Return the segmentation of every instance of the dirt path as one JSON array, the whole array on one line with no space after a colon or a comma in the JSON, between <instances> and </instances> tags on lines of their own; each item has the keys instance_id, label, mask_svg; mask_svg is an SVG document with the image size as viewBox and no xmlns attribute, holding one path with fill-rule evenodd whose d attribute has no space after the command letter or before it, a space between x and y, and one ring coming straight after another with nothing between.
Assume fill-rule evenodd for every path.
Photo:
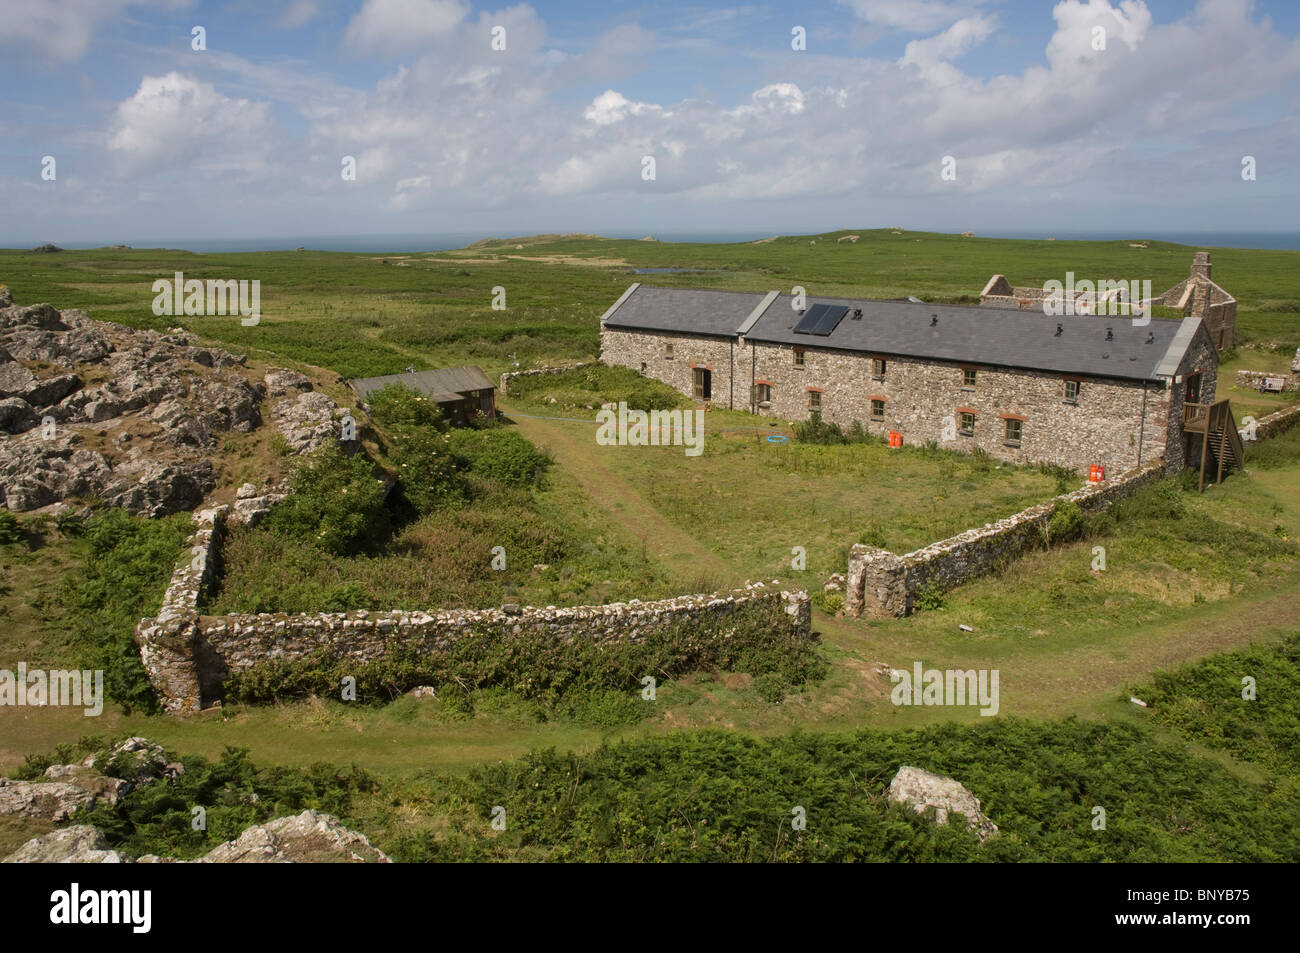
<instances>
[{"instance_id":1,"label":"dirt path","mask_svg":"<svg viewBox=\"0 0 1300 953\"><path fill-rule=\"evenodd\" d=\"M500 401L497 407L515 423L519 432L532 442L550 449L567 474L575 480L593 502L608 512L610 518L643 542L650 553L687 578L705 571L739 581L745 577L744 567L736 567L704 547L698 540L669 523L644 498L639 490L604 466L600 460L601 450L594 440L595 422L551 419L527 415Z\"/></svg>"}]
</instances>

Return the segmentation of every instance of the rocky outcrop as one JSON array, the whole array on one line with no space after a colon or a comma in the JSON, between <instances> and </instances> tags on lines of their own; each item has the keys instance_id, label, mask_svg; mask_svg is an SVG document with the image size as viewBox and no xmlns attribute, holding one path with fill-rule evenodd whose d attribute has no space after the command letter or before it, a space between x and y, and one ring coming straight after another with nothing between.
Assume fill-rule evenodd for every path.
<instances>
[{"instance_id":1,"label":"rocky outcrop","mask_svg":"<svg viewBox=\"0 0 1300 953\"><path fill-rule=\"evenodd\" d=\"M198 859L199 863L391 863L390 859L363 835L344 826L332 815L307 810L298 815L281 818L248 828L235 839L220 845ZM32 839L2 861L6 863L128 863L131 858L108 848L103 834L93 826L79 825L59 829ZM173 863L177 860L144 854L137 863Z\"/></svg>"},{"instance_id":2,"label":"rocky outcrop","mask_svg":"<svg viewBox=\"0 0 1300 953\"><path fill-rule=\"evenodd\" d=\"M219 846L200 858L200 863L301 863L346 862L391 863L390 859L381 851L371 845L365 836L344 826L332 815L307 810L298 815L281 818L246 829L240 836Z\"/></svg>"},{"instance_id":3,"label":"rocky outcrop","mask_svg":"<svg viewBox=\"0 0 1300 953\"><path fill-rule=\"evenodd\" d=\"M935 823L947 824L949 815L956 812L964 815L967 828L974 831L981 842L999 831L997 826L982 813L980 802L968 789L954 779L911 766L901 766L889 787L889 797L891 801L909 805L920 815L933 808Z\"/></svg>"},{"instance_id":4,"label":"rocky outcrop","mask_svg":"<svg viewBox=\"0 0 1300 953\"><path fill-rule=\"evenodd\" d=\"M339 436L338 425L335 421L335 412L339 410L337 403L324 394L314 391L308 391L285 397L272 405L273 424L296 455L310 453L325 442L335 439Z\"/></svg>"},{"instance_id":5,"label":"rocky outcrop","mask_svg":"<svg viewBox=\"0 0 1300 953\"><path fill-rule=\"evenodd\" d=\"M56 830L29 840L15 852L4 858L3 863L123 863L127 860L116 851L108 849L104 836L95 826L77 825Z\"/></svg>"},{"instance_id":6,"label":"rocky outcrop","mask_svg":"<svg viewBox=\"0 0 1300 953\"><path fill-rule=\"evenodd\" d=\"M259 409L267 386L240 373L246 358L218 348L200 346L179 329L163 334L93 320L78 310L59 311L47 304L15 307L7 291L0 299L0 505L23 512L70 499L93 497L137 515L160 516L197 507L218 483L210 452L231 434L252 432L262 423Z\"/></svg>"},{"instance_id":7,"label":"rocky outcrop","mask_svg":"<svg viewBox=\"0 0 1300 953\"><path fill-rule=\"evenodd\" d=\"M244 483L237 491L235 504L229 518L234 522L246 524L251 527L256 526L270 511L271 507L285 499L289 495L284 488L262 492L252 483Z\"/></svg>"},{"instance_id":8,"label":"rocky outcrop","mask_svg":"<svg viewBox=\"0 0 1300 953\"><path fill-rule=\"evenodd\" d=\"M19 781L0 779L0 814L55 821L67 820L80 809L91 807L101 800L111 804L130 789L129 783L119 779L106 777L82 766L51 766L46 775L47 780L35 781Z\"/></svg>"}]
</instances>

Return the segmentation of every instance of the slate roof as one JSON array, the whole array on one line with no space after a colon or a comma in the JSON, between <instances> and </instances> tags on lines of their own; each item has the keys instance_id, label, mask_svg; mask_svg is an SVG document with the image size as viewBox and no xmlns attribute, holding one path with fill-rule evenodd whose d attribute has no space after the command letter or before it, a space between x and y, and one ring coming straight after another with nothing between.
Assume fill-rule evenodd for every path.
<instances>
[{"instance_id":1,"label":"slate roof","mask_svg":"<svg viewBox=\"0 0 1300 953\"><path fill-rule=\"evenodd\" d=\"M1197 329L1190 325L1179 334L1185 322L1155 319L1143 326L1135 326L1130 318L1117 316L1051 316L1021 310L860 299L807 297L806 306L820 303L846 305L850 312L827 337L792 333L801 315L791 308L791 296L782 293L772 300L744 336L750 341L943 361L1132 380L1155 380L1184 354ZM762 295L640 286L605 320L608 327L733 336ZM860 308L864 317L855 320L853 311Z\"/></svg>"},{"instance_id":2,"label":"slate roof","mask_svg":"<svg viewBox=\"0 0 1300 953\"><path fill-rule=\"evenodd\" d=\"M738 329L766 296L762 293L653 287L640 284L616 306L604 321L604 325L611 328L673 332L721 337L735 337Z\"/></svg>"},{"instance_id":3,"label":"slate roof","mask_svg":"<svg viewBox=\"0 0 1300 953\"><path fill-rule=\"evenodd\" d=\"M494 389L495 385L478 366L464 366L413 372L352 380L349 385L361 397L395 384L401 384L425 394L438 403L447 403L461 400L468 392Z\"/></svg>"}]
</instances>

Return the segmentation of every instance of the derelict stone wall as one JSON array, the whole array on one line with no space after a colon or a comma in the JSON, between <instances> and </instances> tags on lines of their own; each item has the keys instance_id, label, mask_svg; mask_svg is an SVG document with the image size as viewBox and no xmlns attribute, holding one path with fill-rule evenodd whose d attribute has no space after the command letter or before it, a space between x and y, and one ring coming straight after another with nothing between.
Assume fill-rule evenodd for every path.
<instances>
[{"instance_id":1,"label":"derelict stone wall","mask_svg":"<svg viewBox=\"0 0 1300 953\"><path fill-rule=\"evenodd\" d=\"M811 638L811 611L807 591L757 583L727 592L681 596L663 600L580 607L418 611L357 611L344 613L199 615L197 607L203 587L211 582L226 507L196 513L190 548L176 568L157 617L142 620L135 632L145 669L167 712L194 712L218 699L226 677L269 661L304 658L322 652L330 658L363 664L381 659L393 646L415 647L419 654L445 652L463 637L488 635L503 640L588 640L596 644L635 643L684 623L715 621L738 615L774 619L773 637ZM725 630L710 637L725 638ZM704 625L691 632L706 632Z\"/></svg>"},{"instance_id":2,"label":"derelict stone wall","mask_svg":"<svg viewBox=\"0 0 1300 953\"><path fill-rule=\"evenodd\" d=\"M1287 431L1300 422L1300 404L1277 411L1257 421L1255 435L1257 440L1277 436Z\"/></svg>"},{"instance_id":3,"label":"derelict stone wall","mask_svg":"<svg viewBox=\"0 0 1300 953\"><path fill-rule=\"evenodd\" d=\"M944 591L999 569L1006 562L1044 545L1047 524L1061 503L1073 502L1086 512L1095 512L1165 476L1164 461L1158 458L1115 479L1100 482L1035 505L1005 519L973 529L900 556L875 547L856 545L850 549L844 609L847 615L881 617L910 615L918 591L932 583Z\"/></svg>"},{"instance_id":4,"label":"derelict stone wall","mask_svg":"<svg viewBox=\"0 0 1300 953\"><path fill-rule=\"evenodd\" d=\"M1235 375L1235 382L1237 386L1255 389L1259 387L1262 380L1266 378L1280 378L1283 382L1282 391L1289 391L1300 390L1300 373L1271 372L1252 370L1238 370Z\"/></svg>"},{"instance_id":5,"label":"derelict stone wall","mask_svg":"<svg viewBox=\"0 0 1300 953\"><path fill-rule=\"evenodd\" d=\"M509 391L509 385L518 378L535 376L552 375L586 367L593 366L595 362L580 362L572 364L538 368L525 370L506 372L501 375L499 381L499 389L502 395L507 395Z\"/></svg>"}]
</instances>

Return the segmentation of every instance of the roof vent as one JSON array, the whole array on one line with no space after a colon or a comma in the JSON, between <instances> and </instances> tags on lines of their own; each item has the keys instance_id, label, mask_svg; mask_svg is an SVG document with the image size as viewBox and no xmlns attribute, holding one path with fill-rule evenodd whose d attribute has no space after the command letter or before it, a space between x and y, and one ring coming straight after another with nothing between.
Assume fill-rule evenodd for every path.
<instances>
[{"instance_id":1,"label":"roof vent","mask_svg":"<svg viewBox=\"0 0 1300 953\"><path fill-rule=\"evenodd\" d=\"M855 320L861 320L863 316L862 308L855 308L852 317Z\"/></svg>"},{"instance_id":2,"label":"roof vent","mask_svg":"<svg viewBox=\"0 0 1300 953\"><path fill-rule=\"evenodd\" d=\"M1155 338L1154 337L1154 332L1152 331L1148 333L1148 336L1145 343L1149 344L1154 343Z\"/></svg>"},{"instance_id":3,"label":"roof vent","mask_svg":"<svg viewBox=\"0 0 1300 953\"><path fill-rule=\"evenodd\" d=\"M1113 327L1108 326L1107 328L1106 341L1114 341Z\"/></svg>"},{"instance_id":4,"label":"roof vent","mask_svg":"<svg viewBox=\"0 0 1300 953\"><path fill-rule=\"evenodd\" d=\"M1063 333L1063 323L1057 323L1055 334L1054 336L1061 336Z\"/></svg>"},{"instance_id":5,"label":"roof vent","mask_svg":"<svg viewBox=\"0 0 1300 953\"><path fill-rule=\"evenodd\" d=\"M938 322L938 314L932 314L931 326L937 326Z\"/></svg>"},{"instance_id":6,"label":"roof vent","mask_svg":"<svg viewBox=\"0 0 1300 953\"><path fill-rule=\"evenodd\" d=\"M1103 356L1104 359L1108 359L1110 355L1109 356L1109 352L1104 352L1102 356Z\"/></svg>"}]
</instances>

